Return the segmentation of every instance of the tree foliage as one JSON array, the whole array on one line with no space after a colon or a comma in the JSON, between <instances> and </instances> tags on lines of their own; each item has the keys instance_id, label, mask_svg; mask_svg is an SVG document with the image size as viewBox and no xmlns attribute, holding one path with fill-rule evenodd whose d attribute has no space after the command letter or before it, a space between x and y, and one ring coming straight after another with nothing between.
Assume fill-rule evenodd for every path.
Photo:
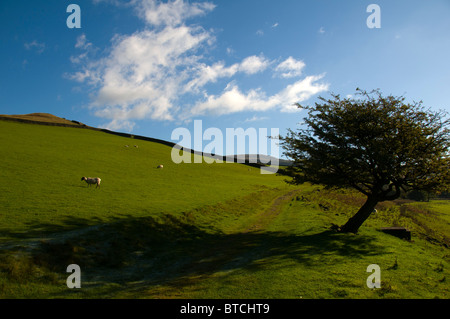
<instances>
[{"instance_id":1,"label":"tree foliage","mask_svg":"<svg viewBox=\"0 0 450 319\"><path fill-rule=\"evenodd\" d=\"M369 92L357 89L356 98L343 98L333 93L329 99L319 98L321 102L312 107L297 105L309 111L303 125L297 132L288 129L287 137L281 137L282 145L287 156L295 162L287 171L293 178L292 183L298 184L306 182L324 185L328 187L351 187L366 195L368 199L366 203L355 216L353 223L347 223L341 230L355 232L368 216L378 202L397 199L402 191L421 190L432 192L449 190L450 162L449 148L450 142L449 119L444 111L434 112L424 107L421 102L405 103L405 98L390 95L385 97L377 90Z\"/></svg>"}]
</instances>

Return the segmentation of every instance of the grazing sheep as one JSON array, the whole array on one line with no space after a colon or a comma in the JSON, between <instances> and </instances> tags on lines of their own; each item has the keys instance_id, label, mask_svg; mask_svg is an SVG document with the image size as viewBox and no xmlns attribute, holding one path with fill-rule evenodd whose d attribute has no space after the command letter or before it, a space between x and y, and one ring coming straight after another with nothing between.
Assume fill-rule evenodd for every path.
<instances>
[{"instance_id":1,"label":"grazing sheep","mask_svg":"<svg viewBox=\"0 0 450 319\"><path fill-rule=\"evenodd\" d=\"M126 148L130 147L128 146L130 145L125 145Z\"/></svg>"},{"instance_id":2,"label":"grazing sheep","mask_svg":"<svg viewBox=\"0 0 450 319\"><path fill-rule=\"evenodd\" d=\"M162 163L161 165L160 165L156 168L161 169L163 168L163 167Z\"/></svg>"},{"instance_id":3,"label":"grazing sheep","mask_svg":"<svg viewBox=\"0 0 450 319\"><path fill-rule=\"evenodd\" d=\"M83 177L82 176L81 181L86 181L87 185L88 183L88 187L89 187L94 184L96 184L98 188L99 186L100 188L101 179L98 177L93 178L89 177Z\"/></svg>"},{"instance_id":4,"label":"grazing sheep","mask_svg":"<svg viewBox=\"0 0 450 319\"><path fill-rule=\"evenodd\" d=\"M134 145L135 148L138 148L138 145Z\"/></svg>"}]
</instances>

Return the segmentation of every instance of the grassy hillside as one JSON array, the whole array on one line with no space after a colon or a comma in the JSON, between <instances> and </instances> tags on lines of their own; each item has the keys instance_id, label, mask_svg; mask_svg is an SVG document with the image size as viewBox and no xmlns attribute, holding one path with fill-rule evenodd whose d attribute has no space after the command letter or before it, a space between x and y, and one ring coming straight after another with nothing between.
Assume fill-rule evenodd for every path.
<instances>
[{"instance_id":1,"label":"grassy hillside","mask_svg":"<svg viewBox=\"0 0 450 319\"><path fill-rule=\"evenodd\" d=\"M328 191L316 186L304 185L297 187L288 186L281 176L261 175L257 169L238 164L173 164L170 157L171 147L145 141L139 141L91 130L34 125L0 121L0 148L3 155L0 160L0 291L0 297L27 298L346 298L450 298L450 252L450 204L447 200L422 203L401 201L379 204L378 211L363 226L358 235L336 233L329 228L333 224L342 224L357 210L363 200L358 194L347 191ZM82 289L69 289L66 285L66 266L73 263L80 265L82 272ZM406 226L412 230L414 241L408 242L377 231L380 226ZM378 264L381 269L382 288L373 290L366 288L367 268L371 264ZM101 189L87 187L81 176L101 176ZM165 169L155 169L162 163Z\"/></svg>"},{"instance_id":2,"label":"grassy hillside","mask_svg":"<svg viewBox=\"0 0 450 319\"><path fill-rule=\"evenodd\" d=\"M101 223L124 217L154 216L166 213L177 214L197 208L225 201L257 191L263 186L270 187L285 187L282 178L260 174L258 169L232 163L222 164L174 164L171 160L171 148L163 145L130 139L94 131L70 128L22 124L0 121L0 148L3 155L0 164L0 191L3 195L0 199L0 206L5 209L0 216L0 240L23 233L23 236L34 236L39 230L43 232ZM87 188L87 184L81 181L82 176L102 177L101 189ZM157 169L158 164L163 164L165 169Z\"/></svg>"}]
</instances>

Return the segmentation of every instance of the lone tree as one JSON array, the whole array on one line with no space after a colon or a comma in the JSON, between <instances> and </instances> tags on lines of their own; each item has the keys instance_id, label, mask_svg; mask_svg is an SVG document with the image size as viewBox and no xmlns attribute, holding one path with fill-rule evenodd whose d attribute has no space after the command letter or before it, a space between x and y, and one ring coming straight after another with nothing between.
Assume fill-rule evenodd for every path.
<instances>
[{"instance_id":1,"label":"lone tree","mask_svg":"<svg viewBox=\"0 0 450 319\"><path fill-rule=\"evenodd\" d=\"M285 154L295 163L286 170L293 178L291 183L296 184L307 182L340 188L353 188L367 196L366 202L346 224L340 227L340 231L356 233L360 227L373 211L377 203L396 199L400 196L402 191L418 190L433 191L445 191L449 189L450 171L450 157L449 150L450 142L449 119L444 111L435 112L424 108L421 102L405 103L405 97L384 96L377 90L369 92L357 89L356 98L341 99L339 95L331 94L331 99L319 98L322 103L315 103L315 107L296 106L308 110L308 117L304 119L305 126L296 132L289 129L286 137L280 137Z\"/></svg>"}]
</instances>

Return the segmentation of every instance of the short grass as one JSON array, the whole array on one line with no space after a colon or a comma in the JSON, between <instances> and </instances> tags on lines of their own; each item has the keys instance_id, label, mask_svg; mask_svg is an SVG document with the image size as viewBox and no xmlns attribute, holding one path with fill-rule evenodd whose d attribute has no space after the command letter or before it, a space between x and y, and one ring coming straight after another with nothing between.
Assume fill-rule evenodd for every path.
<instances>
[{"instance_id":1,"label":"short grass","mask_svg":"<svg viewBox=\"0 0 450 319\"><path fill-rule=\"evenodd\" d=\"M261 175L258 170L237 164L173 164L170 159L170 147L118 137L88 130L20 124L0 121L2 155L0 174L0 226L0 298L294 298L450 298L450 259L448 236L450 232L450 201L423 203L397 201L379 204L378 213L370 216L357 235L335 233L330 226L343 224L358 208L365 199L352 191L331 191L307 184L295 187L285 185L283 176ZM82 289L69 289L66 285L66 266L72 263L80 265L82 272ZM378 231L379 226L406 226L413 231L413 242L408 242ZM368 289L366 267L377 263L381 269L381 289ZM80 180L83 175L100 176L103 182L100 189L89 188ZM164 164L164 170L155 169L158 164Z\"/></svg>"},{"instance_id":2,"label":"short grass","mask_svg":"<svg viewBox=\"0 0 450 319\"><path fill-rule=\"evenodd\" d=\"M263 232L241 234L241 242L246 248L229 263L204 277L198 276L184 278L192 280L190 284L176 283L172 286L152 288L145 291L149 297L157 296L192 298L267 298L311 299L366 298L371 299L450 298L450 285L448 281L450 273L450 256L448 248L444 242L429 241L431 234L425 236L414 233L412 243L378 231L376 226L392 226L388 219L384 219L380 216L372 216L367 224L362 227L359 234L341 234L330 230L330 225L345 219L358 208L346 206L345 202L357 194L345 194L304 187L300 196L293 198ZM381 289L368 289L366 282L369 275L366 268L373 263L381 267ZM450 207L450 202L433 202L427 208L435 206ZM422 226L412 221L410 225L415 225L414 229L419 230ZM445 212L434 211L437 215L448 216ZM334 202L335 208L326 205L325 202ZM449 234L450 226L447 223L445 231ZM416 210L417 215L427 214ZM388 213L382 210L380 214Z\"/></svg>"},{"instance_id":3,"label":"short grass","mask_svg":"<svg viewBox=\"0 0 450 319\"><path fill-rule=\"evenodd\" d=\"M28 237L45 232L70 229L86 225L93 225L127 217L152 216L160 214L177 214L207 205L216 204L258 191L262 187L275 188L279 187L286 188L282 177L260 174L259 170L248 166L230 163L222 164L174 164L171 159L171 148L160 144L120 137L100 132L82 129L22 124L0 121L0 147L2 155L0 163L0 208L0 241L20 236ZM102 177L101 189L88 188L86 183L81 181L81 176ZM165 169L157 169L158 164L163 164Z\"/></svg>"},{"instance_id":4,"label":"short grass","mask_svg":"<svg viewBox=\"0 0 450 319\"><path fill-rule=\"evenodd\" d=\"M13 119L29 121L49 123L53 123L60 124L76 126L80 125L79 123L73 122L69 120L55 116L51 114L45 113L30 113L32 114L18 115L0 115L0 117L7 119Z\"/></svg>"}]
</instances>

